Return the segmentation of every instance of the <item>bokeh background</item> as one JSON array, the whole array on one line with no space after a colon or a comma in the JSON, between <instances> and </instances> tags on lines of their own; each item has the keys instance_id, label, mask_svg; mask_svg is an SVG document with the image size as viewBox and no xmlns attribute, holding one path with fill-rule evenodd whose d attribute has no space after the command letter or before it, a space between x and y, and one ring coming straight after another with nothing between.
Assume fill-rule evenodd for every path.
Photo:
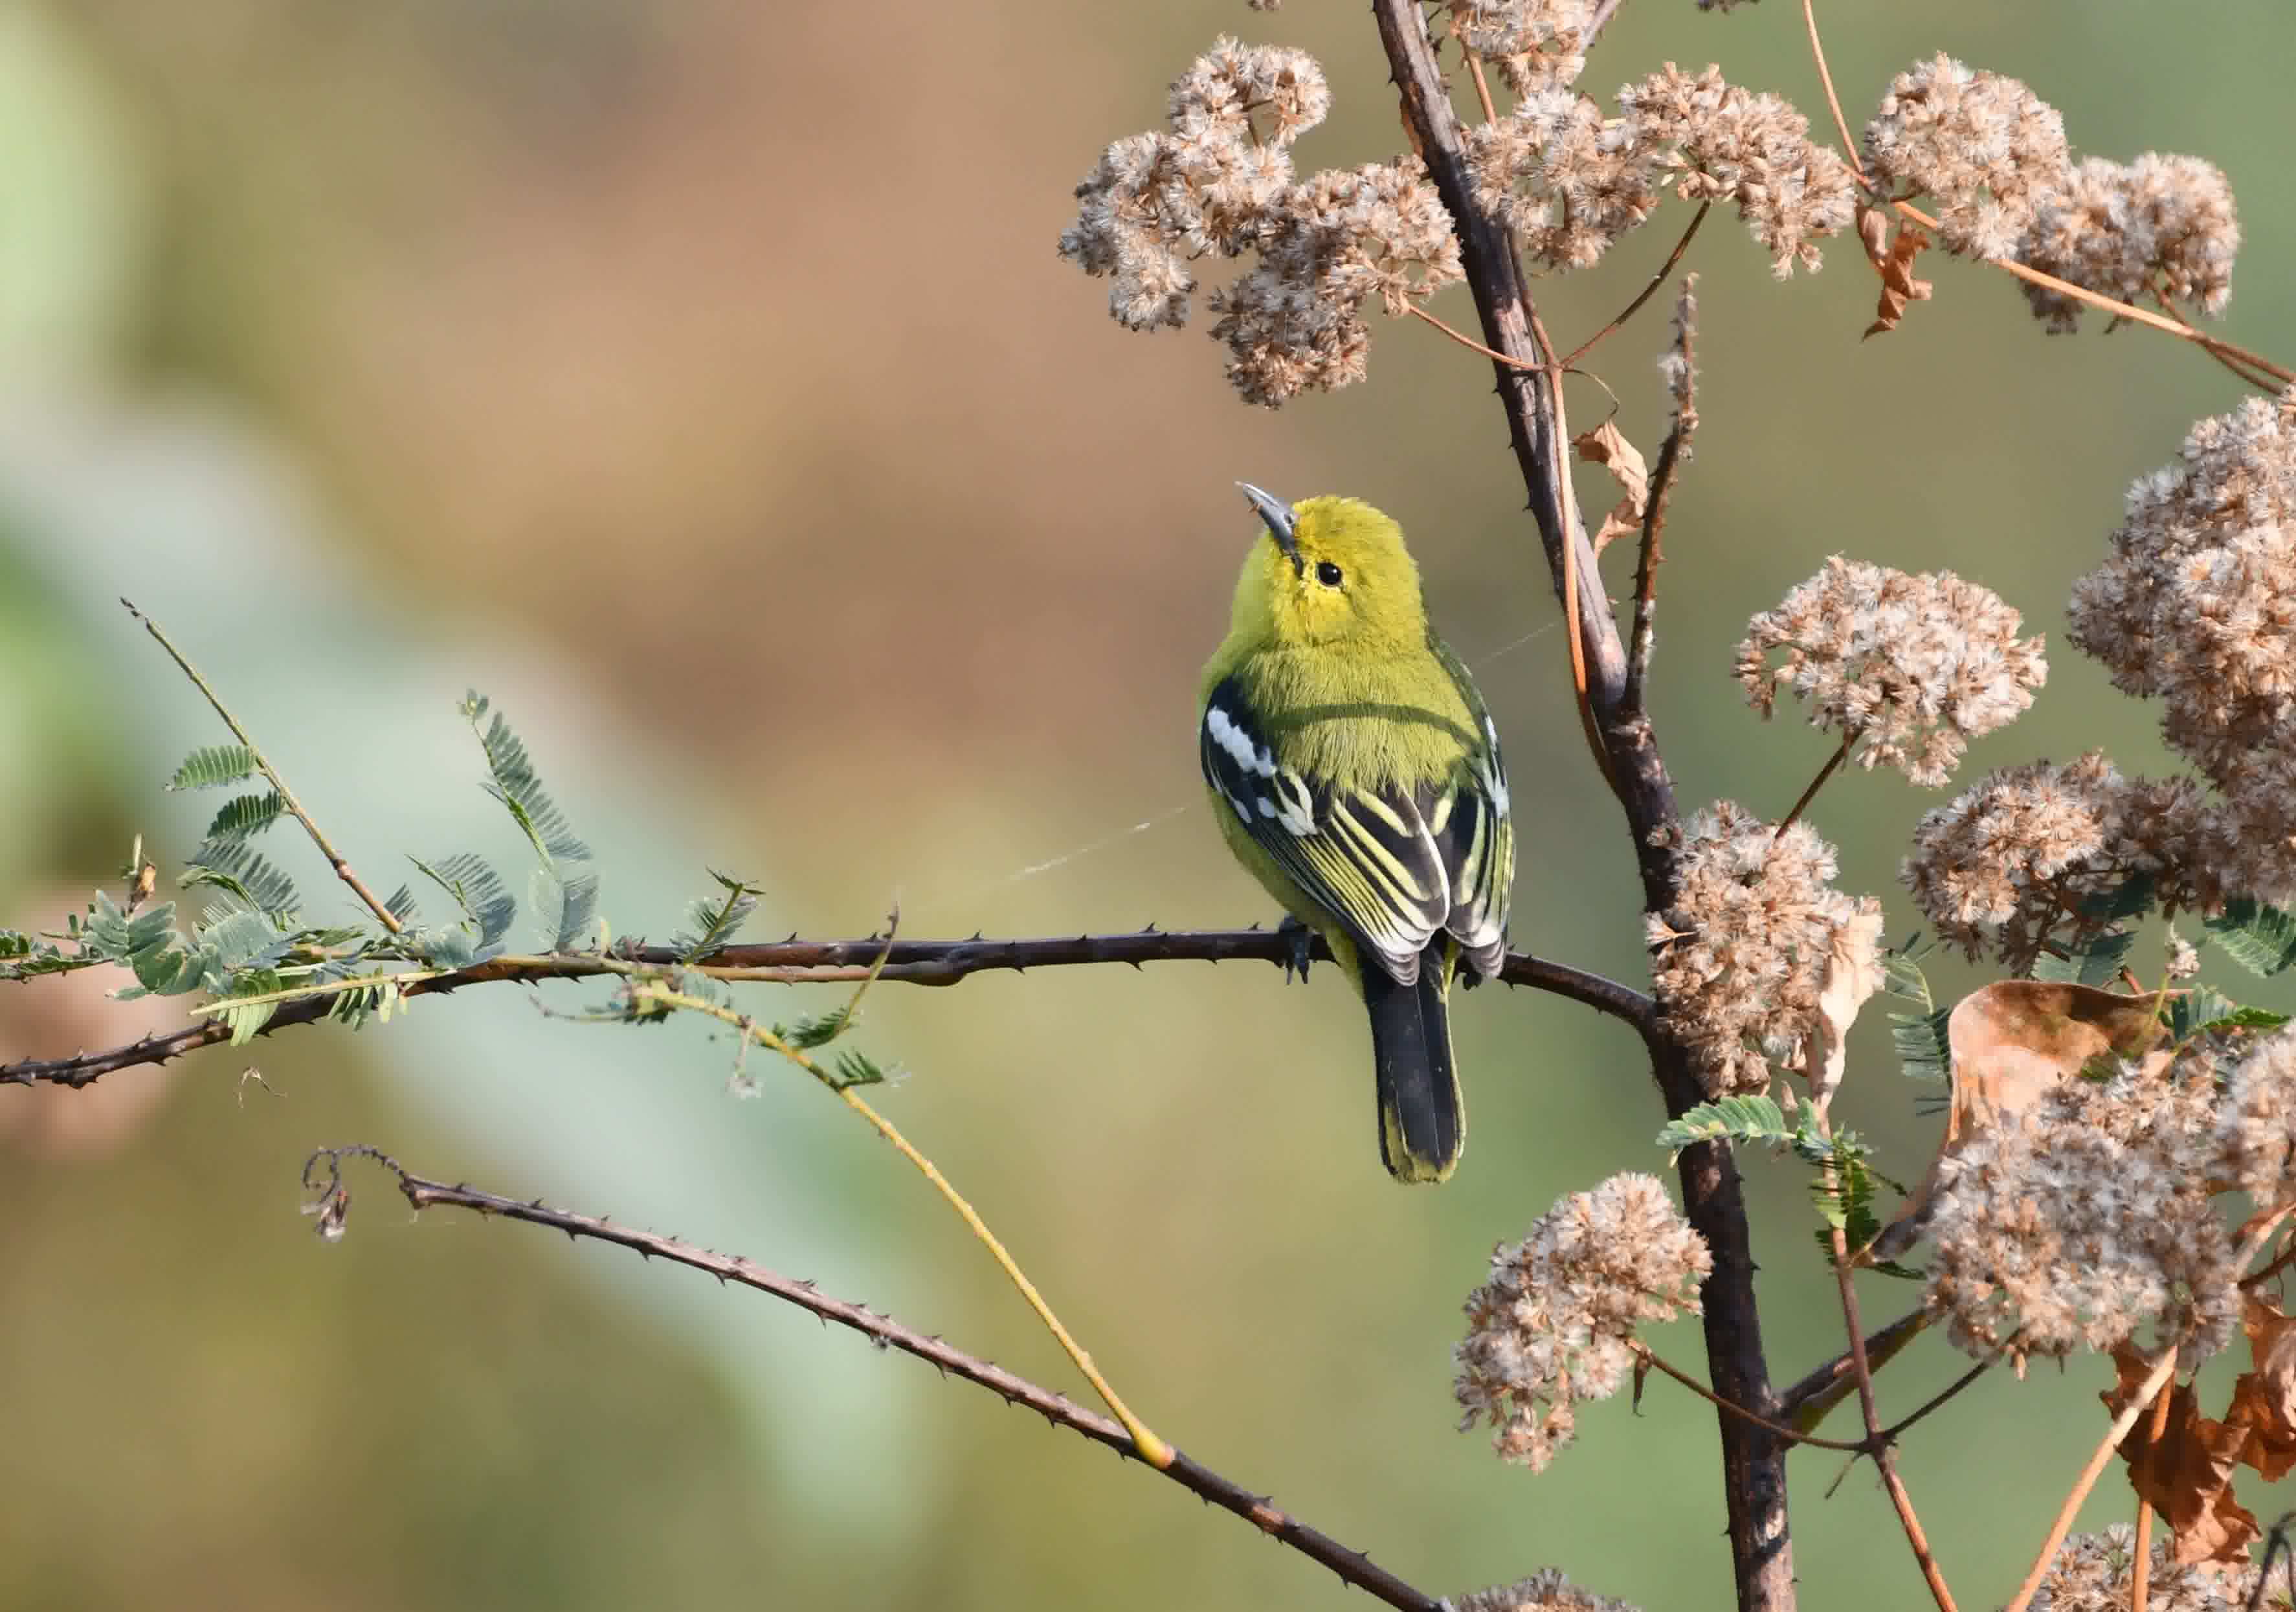
<instances>
[{"instance_id":1,"label":"bokeh background","mask_svg":"<svg viewBox=\"0 0 2296 1612\"><path fill-rule=\"evenodd\" d=\"M1197 0L1140 7L401 0L0 1L0 920L48 928L116 871L136 831L170 867L212 806L159 787L214 719L113 601L124 593L164 620L234 700L356 861L392 883L403 853L517 852L453 704L472 684L507 709L602 863L616 931L666 934L717 865L769 887L755 933L865 934L898 898L910 935L1236 923L1269 915L1197 804L1191 700L1251 524L1230 484L1362 494L1406 519L1447 634L1480 669L1519 781L1518 944L1640 980L1629 849L1575 732L1552 601L1480 362L1415 325L1379 329L1368 385L1268 414L1235 403L1202 332L1128 337L1052 246L1099 146L1160 119L1164 83L1223 30L1315 50L1338 95L1302 166L1384 159L1399 134L1363 8ZM941 1206L844 1111L791 1073L729 1095L727 1048L696 1033L578 1027L499 990L435 1002L360 1036L307 1029L70 1093L0 1090L0 1605L49 1608L1336 1607L1352 1592L1171 1486L800 1314L616 1253L439 1213L419 1223L373 1177L336 1247L297 1215L299 1162L316 1145L373 1141L421 1167L740 1250L1067 1387L1065 1366ZM1136 1405L1176 1441L1431 1589L1454 1593L1548 1565L1652 1608L1713 1607L1729 1593L1712 1414L1669 1387L1587 1412L1581 1443L1536 1479L1454 1429L1447 1352L1488 1255L1566 1191L1660 1159L1656 1100L1626 1034L1554 999L1480 992L1458 1014L1474 1141L1453 1184L1406 1193L1377 1169L1360 1024L1337 978L1179 963L880 991L864 1043L914 1072L887 1106L984 1208ZM1902 333L1861 342L1874 290L1852 246L1787 285L1724 217L1701 240L1704 429L1669 526L1655 705L1685 805L1729 795L1775 815L1824 757L1818 735L1749 714L1726 669L1743 623L1834 552L1980 577L2057 640L2068 583L2096 561L2126 486L2241 390L2197 352L2141 331L2046 340L2005 278L1946 261ZM2006 7L1965 0L1828 16L1833 64L1854 122L1896 70L1938 48L2032 82L2087 153L2198 152L2229 171L2247 233L2227 334L2287 361L2296 326L2276 289L2296 250L2283 102L2296 22L2283 0L2222 0L2188 19L2131 0ZM2005 1595L2100 1425L2097 1362L1984 1382L1908 1443L1906 1477L1965 1601ZM1673 59L1819 107L1795 9L1631 0L1587 75L1597 92ZM1872 1476L1797 1454L1797 1559L1810 1606L1924 1604ZM1751 1159L1773 1369L1793 1377L1840 1339L1799 1173ZM2132 771L2166 768L2151 716L2062 649L2036 710L1976 749L1969 771L2103 744ZM0 1055L55 1054L174 1020L84 976L0 993ZM1907 931L1894 870L1927 796L1862 773L1830 785L1814 819ZM1843 1103L1911 1180L1938 1134L1872 1024ZM1597 272L1540 288L1548 323L1570 344L1638 290L1685 219L1670 212ZM1600 352L1630 436L1655 444L1664 299ZM1962 1363L1934 1339L1884 1376L1885 1405L1909 1408ZM2083 1526L2127 1518L2126 1487L2109 1477ZM318 892L325 870L283 838L274 847ZM1913 1297L1874 1278L1869 1316Z\"/></svg>"}]
</instances>

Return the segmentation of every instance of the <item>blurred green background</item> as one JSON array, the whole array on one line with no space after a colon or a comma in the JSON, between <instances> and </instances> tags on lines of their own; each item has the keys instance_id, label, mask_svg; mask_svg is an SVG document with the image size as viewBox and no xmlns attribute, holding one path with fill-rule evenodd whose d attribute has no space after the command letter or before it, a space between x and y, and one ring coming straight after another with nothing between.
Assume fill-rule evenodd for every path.
<instances>
[{"instance_id":1,"label":"blurred green background","mask_svg":"<svg viewBox=\"0 0 2296 1612\"><path fill-rule=\"evenodd\" d=\"M428 0L0 3L0 924L52 927L144 832L165 867L197 838L203 807L158 787L213 718L112 601L124 593L163 620L224 688L355 859L389 884L400 852L515 851L453 702L473 683L506 708L602 862L617 932L666 934L717 865L770 887L756 933L864 934L898 897L910 935L1227 924L1270 916L1198 806L1191 699L1251 526L1230 484L1362 494L1406 520L1446 634L1478 667L1512 757L1522 825L1516 943L1640 982L1630 853L1575 726L1549 591L1481 363L1419 327L1380 326L1369 385L1266 414L1237 405L1202 334L1128 337L1052 243L1101 144L1160 119L1164 84L1219 31L1307 45L1326 63L1339 109L1299 150L1303 168L1385 159L1399 135L1363 8L1189 0L1145 8ZM796 1313L614 1253L441 1213L418 1223L371 1176L340 1248L297 1215L296 1167L315 1145L373 1141L419 1167L737 1249L1073 1390L1065 1366L941 1206L848 1115L792 1073L731 1098L726 1049L696 1033L578 1027L501 991L434 1002L362 1036L307 1030L67 1092L0 1090L0 1606L87 1608L1341 1606L1352 1592L1167 1484ZM1581 1443L1535 1479L1453 1429L1448 1351L1488 1255L1564 1192L1660 1158L1657 1103L1628 1035L1554 999L1480 992L1458 1015L1474 1142L1442 1191L1399 1191L1377 1169L1361 1025L1336 978L1179 964L991 978L873 997L864 1043L916 1071L886 1107L978 1201L1136 1407L1175 1441L1434 1592L1455 1593L1547 1565L1653 1608L1723 1605L1728 1583L1712 1414L1670 1387L1586 1412ZM1861 343L1875 290L1852 244L1787 285L1722 217L1702 235L1703 431L1670 520L1655 701L1685 805L1728 795L1775 815L1824 758L1818 735L1751 716L1726 670L1743 623L1834 552L1984 580L2059 643L2067 585L2097 559L2125 487L2241 389L2196 351L2140 331L2046 340L2005 278L1947 261L1900 334ZM2187 19L2128 0L2010 7L1965 1L1830 15L1832 63L1854 123L1897 70L1937 49L2030 80L2088 154L2194 151L2227 168L2247 233L2227 335L2288 361L2296 331L2276 282L2296 252L2283 80L2296 24L2284 0L2224 0ZM1996 1373L1908 1442L1905 1472L1964 1603L2005 1595L2100 1427L2100 1362L2017 1382ZM1819 107L1795 9L1630 0L1585 79L1598 94L1672 58ZM1926 1604L1872 1475L1796 1455L1796 1554L1809 1606ZM1839 1344L1800 1174L1751 1160L1769 1346L1781 1380ZM2130 771L2167 767L2148 713L2060 646L2041 701L1965 772L2103 744ZM56 1054L175 1020L82 976L0 993L0 1055ZM1928 796L1861 773L1831 784L1813 816L1905 932L1895 867ZM1672 209L1598 272L1540 288L1547 323L1570 346L1639 290L1685 219ZM1935 1141L1873 1022L1842 1103L1912 1180ZM1630 436L1655 446L1664 299L1600 352ZM1884 1410L1910 1408L1963 1364L1932 1339L1883 1379ZM1874 1278L1868 1316L1896 1314L1913 1292ZM2110 1477L2083 1526L2129 1514ZM324 869L279 840L310 892ZM1697 1364L1692 1325L1660 1346Z\"/></svg>"}]
</instances>

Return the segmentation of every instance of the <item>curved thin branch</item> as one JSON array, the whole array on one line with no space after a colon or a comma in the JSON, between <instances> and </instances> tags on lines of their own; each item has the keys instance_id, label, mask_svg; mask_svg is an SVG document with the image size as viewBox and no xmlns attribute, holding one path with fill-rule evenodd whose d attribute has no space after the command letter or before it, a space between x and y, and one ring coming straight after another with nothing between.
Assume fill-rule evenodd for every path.
<instances>
[{"instance_id":1,"label":"curved thin branch","mask_svg":"<svg viewBox=\"0 0 2296 1612\"><path fill-rule=\"evenodd\" d=\"M810 1283L782 1275L745 1258L717 1254L680 1240L461 1184L450 1184L418 1175L380 1150L361 1145L319 1150L305 1163L304 1185L319 1195L307 1210L317 1215L322 1233L340 1236L350 1196L340 1173L346 1157L369 1158L394 1174L399 1190L415 1212L449 1206L549 1228L667 1260L766 1294L931 1364L943 1372L988 1389L1177 1482L1207 1502L1244 1518L1275 1540L1333 1571L1341 1579L1406 1612L1439 1612L1441 1602L1182 1452L1174 1452L1169 1465L1159 1468L1144 1458L1126 1428L1015 1373L860 1305L822 1293ZM312 1172L324 1159L326 1172L315 1182Z\"/></svg>"},{"instance_id":2,"label":"curved thin branch","mask_svg":"<svg viewBox=\"0 0 2296 1612\"><path fill-rule=\"evenodd\" d=\"M1292 936L1266 929L1165 931L1151 928L1135 933L1042 938L931 940L806 939L729 946L692 965L695 970L726 981L791 984L857 982L882 959L883 980L945 986L980 972L1051 967L1177 961L1288 962L1294 954ZM673 947L634 945L618 947L610 958L581 953L499 957L463 969L414 977L402 986L407 997L446 993L483 984L583 978L625 972L629 966L680 967ZM78 1088L119 1068L160 1064L229 1038L229 1027L217 1019L204 1019L178 1030L97 1051L53 1060L29 1059L0 1065L0 1085L50 1084ZM1646 994L1598 975L1523 953L1510 953L1499 976L1504 983L1550 992L1621 1019L1647 1038L1653 1033L1655 1009ZM327 1018L335 999L322 995L286 1002L262 1029L262 1035ZM1329 961L1329 948L1316 937L1310 956Z\"/></svg>"}]
</instances>

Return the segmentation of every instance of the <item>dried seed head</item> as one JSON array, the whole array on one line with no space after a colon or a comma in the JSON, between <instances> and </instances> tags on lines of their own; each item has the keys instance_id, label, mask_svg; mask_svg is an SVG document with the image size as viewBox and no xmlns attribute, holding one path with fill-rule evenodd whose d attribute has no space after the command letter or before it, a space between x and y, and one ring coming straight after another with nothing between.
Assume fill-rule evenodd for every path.
<instances>
[{"instance_id":1,"label":"dried seed head","mask_svg":"<svg viewBox=\"0 0 2296 1612\"><path fill-rule=\"evenodd\" d=\"M2014 256L2033 268L2116 299L2135 304L2157 296L2214 316L2222 313L2229 299L2233 262L2241 236L2230 185L2221 169L2198 158L2147 154L2127 165L2091 157L2072 169L2062 192L2042 201ZM2020 282L2035 314L2057 332L2074 331L2084 305L2076 299L2030 282Z\"/></svg>"},{"instance_id":2,"label":"dried seed head","mask_svg":"<svg viewBox=\"0 0 2296 1612\"><path fill-rule=\"evenodd\" d=\"M1616 1174L1593 1191L1567 1196L1536 1223L1525 1242L1496 1249L1488 1280L1467 1298L1468 1335L1455 1351L1462 1432L1486 1418L1495 1427L1494 1444L1503 1458L1540 1470L1575 1434L1575 1403L1611 1396L1626 1382L1634 1358L1628 1342L1640 1326L1701 1309L1697 1290L1712 1266L1706 1243L1684 1220L1660 1183L1649 1174Z\"/></svg>"},{"instance_id":3,"label":"dried seed head","mask_svg":"<svg viewBox=\"0 0 2296 1612\"><path fill-rule=\"evenodd\" d=\"M1854 899L1832 888L1836 868L1833 850L1805 822L1794 822L1783 835L1734 802L1723 801L1691 818L1680 846L1676 904L1648 921L1657 999L1669 1026L1695 1053L1702 1079L1711 1095L1764 1091L1769 1084L1771 1060L1800 1068L1819 1035L1820 995L1829 960L1854 925L1872 929L1880 907L1871 897Z\"/></svg>"},{"instance_id":4,"label":"dried seed head","mask_svg":"<svg viewBox=\"0 0 2296 1612\"><path fill-rule=\"evenodd\" d=\"M1895 765L1918 785L1942 784L1966 749L1966 740L1999 727L2026 709L2047 675L2041 636L2019 640L2020 614L1990 591L1948 572L1912 575L1836 556L1818 576L1795 588L1777 608L1753 617L1737 653L1736 673L1753 705L1767 717L1782 688L1808 703L1810 722L1857 741L1861 766Z\"/></svg>"},{"instance_id":5,"label":"dried seed head","mask_svg":"<svg viewBox=\"0 0 2296 1612\"><path fill-rule=\"evenodd\" d=\"M1911 193L1925 193L1937 203L1940 242L1954 252L1991 258L2013 257L2041 206L2063 192L2070 159L2061 116L2016 79L1967 67L1942 54L1897 76L1865 133L1861 147L1868 171Z\"/></svg>"}]
</instances>

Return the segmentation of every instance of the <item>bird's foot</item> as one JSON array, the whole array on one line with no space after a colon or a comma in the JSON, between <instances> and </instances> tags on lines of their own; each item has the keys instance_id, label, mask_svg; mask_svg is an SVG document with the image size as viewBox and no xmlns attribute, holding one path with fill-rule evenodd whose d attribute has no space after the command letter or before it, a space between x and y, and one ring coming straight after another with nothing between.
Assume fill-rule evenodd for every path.
<instances>
[{"instance_id":1,"label":"bird's foot","mask_svg":"<svg viewBox=\"0 0 2296 1612\"><path fill-rule=\"evenodd\" d=\"M1277 936L1288 942L1289 951L1281 962L1288 982L1294 975L1302 983L1308 981L1311 959L1314 933L1305 923L1295 916L1287 915L1277 927Z\"/></svg>"}]
</instances>

